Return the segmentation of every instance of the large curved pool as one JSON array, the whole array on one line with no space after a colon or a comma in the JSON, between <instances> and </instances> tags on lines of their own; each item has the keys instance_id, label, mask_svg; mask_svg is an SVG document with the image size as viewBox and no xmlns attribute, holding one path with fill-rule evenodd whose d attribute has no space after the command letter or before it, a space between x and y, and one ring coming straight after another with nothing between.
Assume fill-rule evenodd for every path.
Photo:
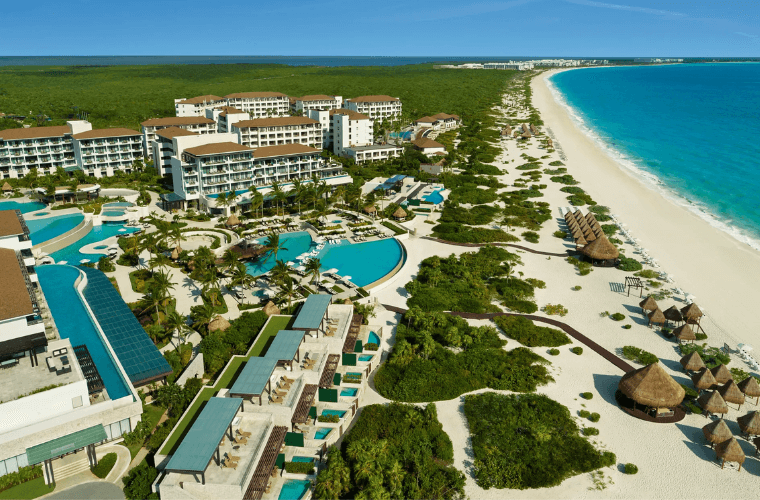
<instances>
[{"instance_id":1,"label":"large curved pool","mask_svg":"<svg viewBox=\"0 0 760 500\"><path fill-rule=\"evenodd\" d=\"M139 230L139 228L133 227L125 227L123 223L106 222L99 226L93 227L87 235L73 244L51 254L56 263L64 262L75 265L80 263L81 260L86 259L96 263L103 256L108 254L105 251L97 253L81 253L80 249L88 245L105 240L118 234L131 233ZM108 245L99 245L92 248L98 250L104 250L108 248ZM127 229L120 233L121 228Z\"/></svg>"},{"instance_id":2,"label":"large curved pool","mask_svg":"<svg viewBox=\"0 0 760 500\"><path fill-rule=\"evenodd\" d=\"M335 268L340 276L351 276L351 281L358 286L366 286L380 279L390 273L403 258L402 246L393 238L354 244L350 244L344 239L340 245L328 244L318 254L323 270ZM281 245L288 249L278 252L277 259L286 262L295 260L300 254L312 251L317 247L308 232L298 232L285 234L280 236ZM266 272L273 268L276 261L272 255L247 264L249 274L257 276ZM266 238L262 238L258 240L263 243Z\"/></svg>"},{"instance_id":3,"label":"large curved pool","mask_svg":"<svg viewBox=\"0 0 760 500\"><path fill-rule=\"evenodd\" d=\"M84 215L80 213L69 214L39 219L31 219L25 218L25 221L30 231L30 237L34 245L53 239L73 229L84 220Z\"/></svg>"},{"instance_id":4,"label":"large curved pool","mask_svg":"<svg viewBox=\"0 0 760 500\"><path fill-rule=\"evenodd\" d=\"M30 202L22 203L14 201L0 201L0 211L7 210L20 210L22 214L35 211L40 210L46 207L46 205L42 203L38 202Z\"/></svg>"}]
</instances>

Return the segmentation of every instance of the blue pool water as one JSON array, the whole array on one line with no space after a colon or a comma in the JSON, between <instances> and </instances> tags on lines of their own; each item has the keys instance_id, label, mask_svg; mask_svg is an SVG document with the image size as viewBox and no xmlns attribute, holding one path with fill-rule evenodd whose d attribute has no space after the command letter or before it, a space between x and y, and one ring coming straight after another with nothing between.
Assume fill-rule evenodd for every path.
<instances>
[{"instance_id":1,"label":"blue pool water","mask_svg":"<svg viewBox=\"0 0 760 500\"><path fill-rule=\"evenodd\" d=\"M369 361L375 356L371 355L361 355L358 357L358 361L365 362Z\"/></svg>"},{"instance_id":2,"label":"blue pool water","mask_svg":"<svg viewBox=\"0 0 760 500\"><path fill-rule=\"evenodd\" d=\"M318 428L315 433L315 439L320 440L325 439L330 433L334 429L328 428Z\"/></svg>"},{"instance_id":3,"label":"blue pool water","mask_svg":"<svg viewBox=\"0 0 760 500\"><path fill-rule=\"evenodd\" d=\"M380 343L380 337L373 331L372 330L369 334L368 339L368 343L373 343L378 345L379 347Z\"/></svg>"},{"instance_id":4,"label":"blue pool water","mask_svg":"<svg viewBox=\"0 0 760 500\"><path fill-rule=\"evenodd\" d=\"M689 208L711 224L760 250L760 172L757 161L760 156L760 143L746 139L760 134L760 93L756 90L760 76L760 63L730 63L726 64L692 64L573 70L556 74L550 80L559 101L568 107L571 116L585 132L623 166L676 202Z\"/></svg>"},{"instance_id":5,"label":"blue pool water","mask_svg":"<svg viewBox=\"0 0 760 500\"><path fill-rule=\"evenodd\" d=\"M86 245L105 240L117 234L120 234L119 229L125 228L127 230L120 233L132 233L140 229L133 227L125 227L123 223L103 223L102 225L93 227L86 236L73 244L51 254L56 263L64 261L70 264L78 264L83 259L88 259L95 263L102 255L107 255L105 252L96 254L91 254L81 253L79 250ZM108 245L98 245L97 249L107 249Z\"/></svg>"},{"instance_id":6,"label":"blue pool water","mask_svg":"<svg viewBox=\"0 0 760 500\"><path fill-rule=\"evenodd\" d=\"M33 202L21 203L14 201L0 201L0 211L5 210L20 210L22 214L42 209L46 207L46 205L42 203L38 202Z\"/></svg>"},{"instance_id":7,"label":"blue pool water","mask_svg":"<svg viewBox=\"0 0 760 500\"><path fill-rule=\"evenodd\" d=\"M334 410L328 409L326 409L322 411L322 415L336 415L341 418L346 414L346 411Z\"/></svg>"},{"instance_id":8,"label":"blue pool water","mask_svg":"<svg viewBox=\"0 0 760 500\"><path fill-rule=\"evenodd\" d=\"M112 203L107 203L103 205L104 208L108 208L117 207L121 208L134 206L134 204L130 202L110 202Z\"/></svg>"},{"instance_id":9,"label":"blue pool water","mask_svg":"<svg viewBox=\"0 0 760 500\"><path fill-rule=\"evenodd\" d=\"M392 271L402 257L402 250L400 244L393 238L355 244L350 244L345 240L339 245L328 244L317 256L321 261L323 271L334 267L338 270L338 274L343 276L347 275L352 277L351 281L358 286L364 286L376 281ZM289 261L294 261L298 255L314 250L316 246L308 232L296 232L280 235L281 245L288 249L278 252L278 260ZM267 258L246 264L249 274L257 276L270 270L276 264L273 255ZM259 242L263 243L266 238L260 238Z\"/></svg>"},{"instance_id":10,"label":"blue pool water","mask_svg":"<svg viewBox=\"0 0 760 500\"><path fill-rule=\"evenodd\" d=\"M391 132L389 135L390 138L406 140L410 140L412 136L412 131L407 131L403 132Z\"/></svg>"},{"instance_id":11,"label":"blue pool water","mask_svg":"<svg viewBox=\"0 0 760 500\"><path fill-rule=\"evenodd\" d=\"M334 224L338 224L342 223L342 220L341 219L337 219L337 220L330 221Z\"/></svg>"},{"instance_id":12,"label":"blue pool water","mask_svg":"<svg viewBox=\"0 0 760 500\"><path fill-rule=\"evenodd\" d=\"M359 377L363 375L363 372L347 372L346 375L351 375L357 377Z\"/></svg>"},{"instance_id":13,"label":"blue pool water","mask_svg":"<svg viewBox=\"0 0 760 500\"><path fill-rule=\"evenodd\" d=\"M297 456L293 456L290 461L292 462L305 463L313 463L316 459L313 457Z\"/></svg>"},{"instance_id":14,"label":"blue pool water","mask_svg":"<svg viewBox=\"0 0 760 500\"><path fill-rule=\"evenodd\" d=\"M84 220L84 215L80 213L50 217L43 219L33 219L25 218L25 221L30 231L30 237L34 245L53 239L73 229Z\"/></svg>"},{"instance_id":15,"label":"blue pool water","mask_svg":"<svg viewBox=\"0 0 760 500\"><path fill-rule=\"evenodd\" d=\"M74 284L79 275L80 271L72 266L50 265L37 267L38 277L52 314L62 338L68 338L73 346L85 344L89 351L108 392L109 397L113 400L128 396L130 392L115 363L109 353L85 307L79 294L74 288Z\"/></svg>"},{"instance_id":16,"label":"blue pool water","mask_svg":"<svg viewBox=\"0 0 760 500\"><path fill-rule=\"evenodd\" d=\"M289 479L284 482L279 495L278 500L300 500L306 493L309 489L311 484L310 480L297 480Z\"/></svg>"},{"instance_id":17,"label":"blue pool water","mask_svg":"<svg viewBox=\"0 0 760 500\"><path fill-rule=\"evenodd\" d=\"M444 200L441 194L442 188L436 188L433 192L423 197L423 200L436 204L441 204Z\"/></svg>"},{"instance_id":18,"label":"blue pool water","mask_svg":"<svg viewBox=\"0 0 760 500\"><path fill-rule=\"evenodd\" d=\"M93 249L98 249L100 250L109 248L108 247L108 245L96 245L98 246L94 246Z\"/></svg>"},{"instance_id":19,"label":"blue pool water","mask_svg":"<svg viewBox=\"0 0 760 500\"><path fill-rule=\"evenodd\" d=\"M126 214L126 210L103 210L102 213L103 216L112 217L122 216Z\"/></svg>"},{"instance_id":20,"label":"blue pool water","mask_svg":"<svg viewBox=\"0 0 760 500\"><path fill-rule=\"evenodd\" d=\"M358 393L358 389L356 388L345 388L341 390L340 395L340 396L353 397Z\"/></svg>"}]
</instances>

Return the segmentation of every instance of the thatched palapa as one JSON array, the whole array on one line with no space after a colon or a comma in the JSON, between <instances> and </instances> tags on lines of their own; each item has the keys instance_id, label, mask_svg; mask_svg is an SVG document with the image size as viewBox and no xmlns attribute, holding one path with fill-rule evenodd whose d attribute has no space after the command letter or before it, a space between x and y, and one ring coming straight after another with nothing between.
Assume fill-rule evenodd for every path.
<instances>
[{"instance_id":1,"label":"thatched palapa","mask_svg":"<svg viewBox=\"0 0 760 500\"><path fill-rule=\"evenodd\" d=\"M724 399L717 391L713 390L713 391L702 394L697 401L702 409L708 412L716 414L718 413L723 414L727 413L729 409Z\"/></svg>"},{"instance_id":2,"label":"thatched palapa","mask_svg":"<svg viewBox=\"0 0 760 500\"><path fill-rule=\"evenodd\" d=\"M710 370L715 379L718 384L724 384L733 379L732 375L725 365L719 363L719 365Z\"/></svg>"},{"instance_id":3,"label":"thatched palapa","mask_svg":"<svg viewBox=\"0 0 760 500\"><path fill-rule=\"evenodd\" d=\"M673 332L676 338L680 341L692 341L696 340L696 336L691 328L687 323L676 328Z\"/></svg>"},{"instance_id":4,"label":"thatched palapa","mask_svg":"<svg viewBox=\"0 0 760 500\"><path fill-rule=\"evenodd\" d=\"M669 307L671 308L666 309L663 313L666 319L670 321L679 322L683 321L682 315L678 309L674 306Z\"/></svg>"},{"instance_id":5,"label":"thatched palapa","mask_svg":"<svg viewBox=\"0 0 760 500\"><path fill-rule=\"evenodd\" d=\"M621 379L618 386L621 392L638 403L656 408L671 408L680 404L685 396L685 391L662 367L659 362L626 373Z\"/></svg>"},{"instance_id":6,"label":"thatched palapa","mask_svg":"<svg viewBox=\"0 0 760 500\"><path fill-rule=\"evenodd\" d=\"M655 310L648 313L647 315L649 319L649 326L653 323L664 324L666 319L662 311L659 308Z\"/></svg>"},{"instance_id":7,"label":"thatched palapa","mask_svg":"<svg viewBox=\"0 0 760 500\"><path fill-rule=\"evenodd\" d=\"M744 380L737 384L740 390L747 396L753 398L758 398L758 401L756 403L760 402L760 386L754 376L749 376Z\"/></svg>"},{"instance_id":8,"label":"thatched palapa","mask_svg":"<svg viewBox=\"0 0 760 500\"><path fill-rule=\"evenodd\" d=\"M736 383L732 379L724 385L718 389L718 391L726 402L729 402L735 404L739 404L739 410L741 406L745 401L745 396L743 392L739 389Z\"/></svg>"},{"instance_id":9,"label":"thatched palapa","mask_svg":"<svg viewBox=\"0 0 760 500\"><path fill-rule=\"evenodd\" d=\"M582 254L593 260L606 261L613 261L617 259L619 255L618 249L603 235L602 235L581 249ZM588 241L588 236L585 237Z\"/></svg>"},{"instance_id":10,"label":"thatched palapa","mask_svg":"<svg viewBox=\"0 0 760 500\"><path fill-rule=\"evenodd\" d=\"M2 191L5 192L12 192L13 190L12 186L7 182L5 182L2 187Z\"/></svg>"},{"instance_id":11,"label":"thatched palapa","mask_svg":"<svg viewBox=\"0 0 760 500\"><path fill-rule=\"evenodd\" d=\"M218 331L226 331L231 325L228 320L218 314L208 325L209 332L220 330Z\"/></svg>"},{"instance_id":12,"label":"thatched palapa","mask_svg":"<svg viewBox=\"0 0 760 500\"><path fill-rule=\"evenodd\" d=\"M225 224L226 226L231 227L236 226L240 224L240 221L237 215L233 213L227 220Z\"/></svg>"},{"instance_id":13,"label":"thatched palapa","mask_svg":"<svg viewBox=\"0 0 760 500\"><path fill-rule=\"evenodd\" d=\"M365 206L364 209L365 213L372 214L376 213L377 211L376 207L373 205L368 205L370 206Z\"/></svg>"},{"instance_id":14,"label":"thatched palapa","mask_svg":"<svg viewBox=\"0 0 760 500\"><path fill-rule=\"evenodd\" d=\"M183 251L179 245L177 245L173 250L171 254L171 259L175 261L179 259L179 256L182 251Z\"/></svg>"},{"instance_id":15,"label":"thatched palapa","mask_svg":"<svg viewBox=\"0 0 760 500\"><path fill-rule=\"evenodd\" d=\"M741 447L734 437L720 443L715 446L716 456L718 459L722 459L722 463L721 468L723 468L726 461L739 463L739 472L741 469L741 465L745 461L746 457Z\"/></svg>"},{"instance_id":16,"label":"thatched palapa","mask_svg":"<svg viewBox=\"0 0 760 500\"><path fill-rule=\"evenodd\" d=\"M596 235L591 231L587 231L584 233L584 237L588 243L590 243L598 239L597 235Z\"/></svg>"},{"instance_id":17,"label":"thatched palapa","mask_svg":"<svg viewBox=\"0 0 760 500\"><path fill-rule=\"evenodd\" d=\"M703 433L706 439L711 443L711 447L715 444L721 443L732 438L733 436L728 426L723 419L722 419L711 422L702 428Z\"/></svg>"},{"instance_id":18,"label":"thatched palapa","mask_svg":"<svg viewBox=\"0 0 760 500\"><path fill-rule=\"evenodd\" d=\"M270 301L264 306L263 311L268 317L274 315L279 315L280 311L278 307L271 301Z\"/></svg>"},{"instance_id":19,"label":"thatched palapa","mask_svg":"<svg viewBox=\"0 0 760 500\"><path fill-rule=\"evenodd\" d=\"M588 244L587 240L586 240L582 235L577 238L576 239L576 249L577 249Z\"/></svg>"},{"instance_id":20,"label":"thatched palapa","mask_svg":"<svg viewBox=\"0 0 760 500\"><path fill-rule=\"evenodd\" d=\"M698 352L695 351L681 358L680 363L684 369L684 370L689 371L697 372L703 369L707 368Z\"/></svg>"},{"instance_id":21,"label":"thatched palapa","mask_svg":"<svg viewBox=\"0 0 760 500\"><path fill-rule=\"evenodd\" d=\"M698 373L692 376L691 378L694 385L698 390L706 390L711 388L717 385L717 382L714 377L711 371L705 368Z\"/></svg>"},{"instance_id":22,"label":"thatched palapa","mask_svg":"<svg viewBox=\"0 0 760 500\"><path fill-rule=\"evenodd\" d=\"M645 311L653 311L659 308L656 302L652 296L650 295L639 303L639 306Z\"/></svg>"},{"instance_id":23,"label":"thatched palapa","mask_svg":"<svg viewBox=\"0 0 760 500\"><path fill-rule=\"evenodd\" d=\"M750 435L760 435L760 414L756 411L752 411L745 415L737 418L738 425L743 433Z\"/></svg>"},{"instance_id":24,"label":"thatched palapa","mask_svg":"<svg viewBox=\"0 0 760 500\"><path fill-rule=\"evenodd\" d=\"M696 321L703 316L703 313L695 303L693 303L681 308L681 313L683 318L687 320L692 320Z\"/></svg>"},{"instance_id":25,"label":"thatched palapa","mask_svg":"<svg viewBox=\"0 0 760 500\"><path fill-rule=\"evenodd\" d=\"M401 219L407 217L407 213L402 207L398 207L396 211L393 213L393 217L397 219Z\"/></svg>"}]
</instances>

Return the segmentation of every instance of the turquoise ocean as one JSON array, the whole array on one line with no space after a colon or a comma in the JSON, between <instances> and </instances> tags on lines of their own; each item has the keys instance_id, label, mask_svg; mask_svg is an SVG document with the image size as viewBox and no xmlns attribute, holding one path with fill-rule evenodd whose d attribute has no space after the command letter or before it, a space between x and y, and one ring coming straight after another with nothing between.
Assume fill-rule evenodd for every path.
<instances>
[{"instance_id":1,"label":"turquoise ocean","mask_svg":"<svg viewBox=\"0 0 760 500\"><path fill-rule=\"evenodd\" d=\"M584 69L557 73L549 79L549 86L556 99L565 106L579 127L620 164L673 201L689 208L710 223L756 249L760 250L760 116L760 63L717 63Z\"/></svg>"}]
</instances>

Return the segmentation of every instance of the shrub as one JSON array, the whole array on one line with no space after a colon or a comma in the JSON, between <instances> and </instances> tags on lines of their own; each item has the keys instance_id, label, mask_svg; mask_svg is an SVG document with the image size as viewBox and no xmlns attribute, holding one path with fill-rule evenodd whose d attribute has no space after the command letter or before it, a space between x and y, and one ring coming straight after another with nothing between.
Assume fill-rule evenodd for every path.
<instances>
[{"instance_id":1,"label":"shrub","mask_svg":"<svg viewBox=\"0 0 760 500\"><path fill-rule=\"evenodd\" d=\"M338 415L332 414L323 414L318 416L318 421L320 422L331 423L337 423L340 421L340 417ZM344 378L345 382L347 378L351 378L347 374Z\"/></svg>"},{"instance_id":2,"label":"shrub","mask_svg":"<svg viewBox=\"0 0 760 500\"><path fill-rule=\"evenodd\" d=\"M650 269L646 269L635 273L635 276L637 276L649 279L654 279L659 277L659 273L655 271Z\"/></svg>"},{"instance_id":3,"label":"shrub","mask_svg":"<svg viewBox=\"0 0 760 500\"><path fill-rule=\"evenodd\" d=\"M590 400L593 398L593 393L589 392L583 392L585 393L581 393L580 395L583 399Z\"/></svg>"},{"instance_id":4,"label":"shrub","mask_svg":"<svg viewBox=\"0 0 760 500\"><path fill-rule=\"evenodd\" d=\"M285 462L285 472L289 473L300 474L314 474L315 470L313 462Z\"/></svg>"},{"instance_id":5,"label":"shrub","mask_svg":"<svg viewBox=\"0 0 760 500\"><path fill-rule=\"evenodd\" d=\"M659 362L659 360L657 356L649 352L643 350L639 348L632 346L624 346L622 349L622 353L625 358L636 362L643 365L647 365Z\"/></svg>"},{"instance_id":6,"label":"shrub","mask_svg":"<svg viewBox=\"0 0 760 500\"><path fill-rule=\"evenodd\" d=\"M547 165L552 166L564 166L564 163L558 160L556 160L551 162Z\"/></svg>"},{"instance_id":7,"label":"shrub","mask_svg":"<svg viewBox=\"0 0 760 500\"><path fill-rule=\"evenodd\" d=\"M553 348L548 351L550 355L555 356L559 355L560 353L559 349Z\"/></svg>"},{"instance_id":8,"label":"shrub","mask_svg":"<svg viewBox=\"0 0 760 500\"><path fill-rule=\"evenodd\" d=\"M108 453L100 459L97 465L91 468L92 473L99 478L104 479L108 475L115 464L117 460L117 454L112 452L113 453Z\"/></svg>"},{"instance_id":9,"label":"shrub","mask_svg":"<svg viewBox=\"0 0 760 500\"><path fill-rule=\"evenodd\" d=\"M579 285L577 285L572 288L575 291L579 291L583 288Z\"/></svg>"},{"instance_id":10,"label":"shrub","mask_svg":"<svg viewBox=\"0 0 760 500\"><path fill-rule=\"evenodd\" d=\"M609 317L615 321L621 321L625 319L626 317L624 314L617 312L613 314Z\"/></svg>"},{"instance_id":11,"label":"shrub","mask_svg":"<svg viewBox=\"0 0 760 500\"><path fill-rule=\"evenodd\" d=\"M595 413L591 413L588 418L589 418L590 421L595 423L599 421L600 420L600 416L599 413L593 412Z\"/></svg>"},{"instance_id":12,"label":"shrub","mask_svg":"<svg viewBox=\"0 0 760 500\"><path fill-rule=\"evenodd\" d=\"M643 267L641 263L635 259L623 256L619 257L618 269L626 272L639 271L643 269Z\"/></svg>"},{"instance_id":13,"label":"shrub","mask_svg":"<svg viewBox=\"0 0 760 500\"><path fill-rule=\"evenodd\" d=\"M366 351L377 351L378 348L378 344L376 343L367 343L363 345L363 349Z\"/></svg>"},{"instance_id":14,"label":"shrub","mask_svg":"<svg viewBox=\"0 0 760 500\"><path fill-rule=\"evenodd\" d=\"M12 487L43 476L42 467L38 465L36 466L32 466L20 467L17 472L10 473L0 476L0 492Z\"/></svg>"},{"instance_id":15,"label":"shrub","mask_svg":"<svg viewBox=\"0 0 760 500\"><path fill-rule=\"evenodd\" d=\"M568 201L574 206L593 205L596 203L591 197L591 196L585 193L580 194L575 194L567 197Z\"/></svg>"},{"instance_id":16,"label":"shrub","mask_svg":"<svg viewBox=\"0 0 760 500\"><path fill-rule=\"evenodd\" d=\"M580 410L579 412L579 416L583 418L587 418L592 414L587 410Z\"/></svg>"},{"instance_id":17,"label":"shrub","mask_svg":"<svg viewBox=\"0 0 760 500\"><path fill-rule=\"evenodd\" d=\"M638 468L635 464L631 463L626 463L624 466L624 473L626 474L633 475L637 473L638 472Z\"/></svg>"},{"instance_id":18,"label":"shrub","mask_svg":"<svg viewBox=\"0 0 760 500\"><path fill-rule=\"evenodd\" d=\"M567 344L571 342L565 333L556 329L536 325L530 320L521 316L497 316L494 321L504 332L506 336L519 342L528 347L555 347Z\"/></svg>"},{"instance_id":19,"label":"shrub","mask_svg":"<svg viewBox=\"0 0 760 500\"><path fill-rule=\"evenodd\" d=\"M579 183L569 174L568 174L563 175L550 177L551 181L567 185L575 185Z\"/></svg>"},{"instance_id":20,"label":"shrub","mask_svg":"<svg viewBox=\"0 0 760 500\"><path fill-rule=\"evenodd\" d=\"M597 205L593 207L588 208L590 209L588 210L592 212L596 215L607 215L609 212L609 208L605 206Z\"/></svg>"},{"instance_id":21,"label":"shrub","mask_svg":"<svg viewBox=\"0 0 760 500\"><path fill-rule=\"evenodd\" d=\"M559 304L554 305L550 304L546 304L542 309L547 315L558 315L562 317L566 315L568 311L563 305Z\"/></svg>"},{"instance_id":22,"label":"shrub","mask_svg":"<svg viewBox=\"0 0 760 500\"><path fill-rule=\"evenodd\" d=\"M571 348L571 350L570 351L577 355L581 355L583 352L583 348L579 346L578 346Z\"/></svg>"},{"instance_id":23,"label":"shrub","mask_svg":"<svg viewBox=\"0 0 760 500\"><path fill-rule=\"evenodd\" d=\"M100 271L105 272L111 272L115 271L115 266L108 257L104 256L98 260L97 266Z\"/></svg>"},{"instance_id":24,"label":"shrub","mask_svg":"<svg viewBox=\"0 0 760 500\"><path fill-rule=\"evenodd\" d=\"M539 241L539 234L533 231L525 231L527 232L523 232L521 236L527 241L533 243L538 243Z\"/></svg>"},{"instance_id":25,"label":"shrub","mask_svg":"<svg viewBox=\"0 0 760 500\"><path fill-rule=\"evenodd\" d=\"M622 326L623 329L631 329L632 327L632 325L631 324L627 324Z\"/></svg>"},{"instance_id":26,"label":"shrub","mask_svg":"<svg viewBox=\"0 0 760 500\"><path fill-rule=\"evenodd\" d=\"M566 238L568 235L569 234L564 231L558 230L553 233L553 236L562 239Z\"/></svg>"},{"instance_id":27,"label":"shrub","mask_svg":"<svg viewBox=\"0 0 760 500\"><path fill-rule=\"evenodd\" d=\"M682 356L685 356L695 351L699 352L706 366L711 369L720 364L728 365L731 361L730 357L719 348L715 347L708 347L707 344L680 344L679 349Z\"/></svg>"},{"instance_id":28,"label":"shrub","mask_svg":"<svg viewBox=\"0 0 760 500\"><path fill-rule=\"evenodd\" d=\"M591 427L587 427L582 429L582 434L585 436L594 436L599 434L599 430L597 428Z\"/></svg>"},{"instance_id":29,"label":"shrub","mask_svg":"<svg viewBox=\"0 0 760 500\"><path fill-rule=\"evenodd\" d=\"M150 466L144 460L141 464L129 471L128 475L121 480L124 484L123 492L127 500L134 500L157 499L158 495L151 493L151 487L158 474L157 469Z\"/></svg>"},{"instance_id":30,"label":"shrub","mask_svg":"<svg viewBox=\"0 0 760 500\"><path fill-rule=\"evenodd\" d=\"M515 236L507 233L500 229L492 229L476 227L472 227L456 223L447 223L443 222L433 227L433 236L443 240L458 243L480 243L503 242L515 242L520 240Z\"/></svg>"},{"instance_id":31,"label":"shrub","mask_svg":"<svg viewBox=\"0 0 760 500\"><path fill-rule=\"evenodd\" d=\"M129 252L121 254L115 263L124 266L131 267L135 267L139 262L139 258L136 254Z\"/></svg>"}]
</instances>

